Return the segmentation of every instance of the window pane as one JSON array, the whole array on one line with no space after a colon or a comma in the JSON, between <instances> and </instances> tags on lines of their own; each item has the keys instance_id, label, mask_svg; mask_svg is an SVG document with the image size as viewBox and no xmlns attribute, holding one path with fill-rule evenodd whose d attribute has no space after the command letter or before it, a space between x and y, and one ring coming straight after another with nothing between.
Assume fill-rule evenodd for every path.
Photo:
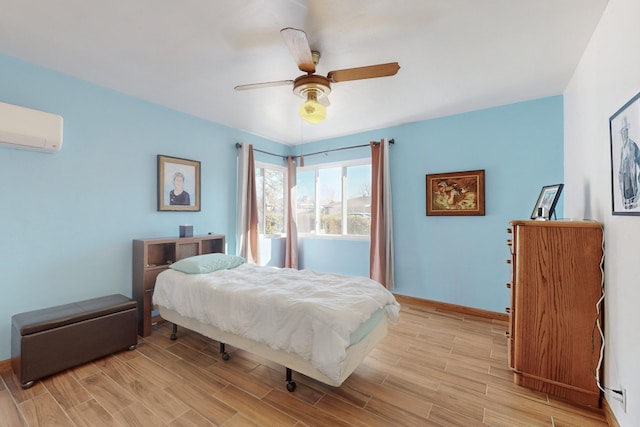
<instances>
[{"instance_id":1,"label":"window pane","mask_svg":"<svg viewBox=\"0 0 640 427\"><path fill-rule=\"evenodd\" d=\"M342 234L342 167L334 167L319 169L318 174L318 202L320 213L320 217L319 234Z\"/></svg>"},{"instance_id":2,"label":"window pane","mask_svg":"<svg viewBox=\"0 0 640 427\"><path fill-rule=\"evenodd\" d=\"M370 235L371 209L370 195L371 187L371 164L359 161L332 165L309 167L297 170L297 220L298 232L302 234L316 233L320 235L342 235L365 236Z\"/></svg>"},{"instance_id":3,"label":"window pane","mask_svg":"<svg viewBox=\"0 0 640 427\"><path fill-rule=\"evenodd\" d=\"M284 233L284 183L284 171L275 169L264 168L264 234L268 234Z\"/></svg>"},{"instance_id":4,"label":"window pane","mask_svg":"<svg viewBox=\"0 0 640 427\"><path fill-rule=\"evenodd\" d=\"M366 165L362 165L347 167L346 177L347 181L347 234L354 235L370 235L371 213L371 164Z\"/></svg>"},{"instance_id":5,"label":"window pane","mask_svg":"<svg viewBox=\"0 0 640 427\"><path fill-rule=\"evenodd\" d=\"M258 225L258 233L264 233L264 193L263 189L264 183L264 178L263 176L264 172L264 168L256 168L256 188L258 211L259 222Z\"/></svg>"},{"instance_id":6,"label":"window pane","mask_svg":"<svg viewBox=\"0 0 640 427\"><path fill-rule=\"evenodd\" d=\"M315 170L309 170L305 171L299 171L297 174L297 184L296 188L297 202L297 228L299 233L311 233L315 232L315 224L316 220L315 213Z\"/></svg>"}]
</instances>

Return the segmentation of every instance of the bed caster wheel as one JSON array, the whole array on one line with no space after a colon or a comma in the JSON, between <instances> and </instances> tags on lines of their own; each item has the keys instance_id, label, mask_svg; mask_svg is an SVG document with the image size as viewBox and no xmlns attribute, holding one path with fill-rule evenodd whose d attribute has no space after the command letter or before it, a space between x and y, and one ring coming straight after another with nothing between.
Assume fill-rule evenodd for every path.
<instances>
[{"instance_id":1,"label":"bed caster wheel","mask_svg":"<svg viewBox=\"0 0 640 427\"><path fill-rule=\"evenodd\" d=\"M132 345L127 349L130 351L132 351L136 349L136 345Z\"/></svg>"},{"instance_id":2,"label":"bed caster wheel","mask_svg":"<svg viewBox=\"0 0 640 427\"><path fill-rule=\"evenodd\" d=\"M34 384L34 382L33 380L22 384L21 388L25 390L31 388Z\"/></svg>"},{"instance_id":3,"label":"bed caster wheel","mask_svg":"<svg viewBox=\"0 0 640 427\"><path fill-rule=\"evenodd\" d=\"M289 392L291 392L295 391L297 385L296 384L294 381L289 381L291 382L287 382L286 387Z\"/></svg>"},{"instance_id":4,"label":"bed caster wheel","mask_svg":"<svg viewBox=\"0 0 640 427\"><path fill-rule=\"evenodd\" d=\"M173 325L172 323L172 332L170 336L170 339L173 341L175 341L177 338L178 325L174 323Z\"/></svg>"},{"instance_id":5,"label":"bed caster wheel","mask_svg":"<svg viewBox=\"0 0 640 427\"><path fill-rule=\"evenodd\" d=\"M230 354L226 352L222 352L221 355L222 359L226 361L229 360L230 356Z\"/></svg>"}]
</instances>

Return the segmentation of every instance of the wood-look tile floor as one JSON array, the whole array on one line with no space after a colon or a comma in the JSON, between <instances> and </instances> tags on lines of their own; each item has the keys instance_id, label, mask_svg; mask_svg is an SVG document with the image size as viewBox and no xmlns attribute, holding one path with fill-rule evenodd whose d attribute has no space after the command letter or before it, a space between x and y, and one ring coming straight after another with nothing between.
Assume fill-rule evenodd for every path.
<instances>
[{"instance_id":1,"label":"wood-look tile floor","mask_svg":"<svg viewBox=\"0 0 640 427\"><path fill-rule=\"evenodd\" d=\"M400 321L340 388L334 388L294 373L297 389L292 393L285 391L284 368L248 353L226 346L232 358L225 362L219 356L218 343L183 329L177 342L169 340L170 328L167 323L155 326L151 336L140 340L136 350L118 353L39 381L30 389L22 390L11 370L0 371L0 426L216 426L486 426L607 426L602 412L579 408L515 385L507 366L506 323L481 319L421 306L403 303Z\"/></svg>"}]
</instances>

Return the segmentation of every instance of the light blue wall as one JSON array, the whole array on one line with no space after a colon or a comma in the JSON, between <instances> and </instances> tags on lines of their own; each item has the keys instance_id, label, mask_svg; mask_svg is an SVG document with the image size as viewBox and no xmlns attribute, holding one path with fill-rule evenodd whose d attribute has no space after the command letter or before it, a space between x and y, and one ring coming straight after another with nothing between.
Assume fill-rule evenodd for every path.
<instances>
[{"instance_id":1,"label":"light blue wall","mask_svg":"<svg viewBox=\"0 0 640 427\"><path fill-rule=\"evenodd\" d=\"M300 238L299 247L299 268L325 272L335 272L352 275L369 277L369 252L370 244L369 240L336 240L328 238L316 237Z\"/></svg>"},{"instance_id":2,"label":"light blue wall","mask_svg":"<svg viewBox=\"0 0 640 427\"><path fill-rule=\"evenodd\" d=\"M4 189L0 204L0 292L0 361L10 358L10 317L16 313L112 293L131 295L131 239L178 235L178 224L193 223L196 235L211 231L226 234L229 252L235 252L236 142L252 143L257 148L285 155L288 147L129 97L85 82L0 55L0 101L59 114L66 120L63 150L53 155L0 148L0 177ZM505 230L511 218L528 218L542 186L561 182L563 174L562 100L559 96L309 144L292 149L297 154L362 144L385 137L396 139L391 152L396 258L396 293L500 312L509 304L505 284L509 279ZM487 216L481 217L425 217L425 174L485 168ZM202 212L156 212L156 159L157 153L202 161ZM318 239L303 240L301 247L302 267L364 276L368 274L368 245L366 241ZM307 164L368 156L367 148L305 157ZM282 241L269 245L269 263L281 262ZM274 162L273 158L256 153L256 160Z\"/></svg>"},{"instance_id":3,"label":"light blue wall","mask_svg":"<svg viewBox=\"0 0 640 427\"><path fill-rule=\"evenodd\" d=\"M403 126L389 131L396 141L391 158L394 199L394 205L399 207L394 213L395 238L397 251L396 264L396 289L398 293L461 305L501 312L509 305L508 292L504 285L510 280L510 270L506 263L509 253L506 246L508 220L529 218L542 186L563 182L563 113L562 98L558 96ZM476 169L485 169L486 216L477 217L434 217L425 215L425 174ZM558 215L562 216L562 205L558 205Z\"/></svg>"},{"instance_id":4,"label":"light blue wall","mask_svg":"<svg viewBox=\"0 0 640 427\"><path fill-rule=\"evenodd\" d=\"M561 96L547 98L385 129L307 145L297 149L297 154L362 144L391 137L396 143L390 147L390 158L393 201L395 256L395 293L503 313L509 303L509 293L504 284L510 281L510 270L505 260L510 256L506 244L509 219L529 219L542 186L563 182L563 105ZM442 217L426 216L426 174L472 170L485 169L486 216L477 217ZM353 274L368 275L369 254L367 245L359 247L351 241L317 239L311 244L304 241L300 264L306 267L327 271L335 267L338 271ZM305 157L305 164L369 156L367 148ZM562 197L557 207L558 218L562 217Z\"/></svg>"},{"instance_id":5,"label":"light blue wall","mask_svg":"<svg viewBox=\"0 0 640 427\"><path fill-rule=\"evenodd\" d=\"M0 56L0 101L59 114L64 117L64 142L61 152L49 154L0 148L0 181L3 187L0 208L0 361L10 358L10 317L16 313L113 293L131 294L131 239L178 235L178 225L192 223L196 234L211 232L226 234L229 252L235 252L236 191L236 141L244 141L268 150L288 150L288 148L244 133L183 114L4 56ZM201 212L157 212L157 154L201 161Z\"/></svg>"}]
</instances>

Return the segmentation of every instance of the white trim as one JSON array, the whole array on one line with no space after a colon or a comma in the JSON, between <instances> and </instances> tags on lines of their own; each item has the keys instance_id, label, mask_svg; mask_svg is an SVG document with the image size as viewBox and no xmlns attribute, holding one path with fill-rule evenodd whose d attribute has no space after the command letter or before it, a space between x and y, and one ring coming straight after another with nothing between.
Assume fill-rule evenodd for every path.
<instances>
[{"instance_id":1,"label":"white trim","mask_svg":"<svg viewBox=\"0 0 640 427\"><path fill-rule=\"evenodd\" d=\"M371 157L350 160L315 164L298 168L298 172L315 172L314 202L316 223L314 232L298 232L300 238L310 237L327 239L350 240L370 240L370 235L361 235L341 233L342 234L317 234L319 225L318 223L320 216L320 206L318 203L318 189L319 181L318 176L321 169L341 168L341 192L342 218L343 230L346 226L347 210L347 206L345 198L347 197L346 193L347 179L345 179L346 169L351 167L364 166L371 166Z\"/></svg>"},{"instance_id":2,"label":"white trim","mask_svg":"<svg viewBox=\"0 0 640 427\"><path fill-rule=\"evenodd\" d=\"M260 238L275 238L286 237L286 226L288 218L288 215L286 207L288 203L288 193L287 189L288 175L288 168L286 167L275 165L268 163L254 161L255 168L269 169L283 172L283 186L282 190L283 198L283 231L280 233L273 233L269 234L259 233ZM262 212L265 213L264 198L264 178L263 180L261 192L263 196L263 201ZM263 216L261 227L264 231L264 218Z\"/></svg>"}]
</instances>

